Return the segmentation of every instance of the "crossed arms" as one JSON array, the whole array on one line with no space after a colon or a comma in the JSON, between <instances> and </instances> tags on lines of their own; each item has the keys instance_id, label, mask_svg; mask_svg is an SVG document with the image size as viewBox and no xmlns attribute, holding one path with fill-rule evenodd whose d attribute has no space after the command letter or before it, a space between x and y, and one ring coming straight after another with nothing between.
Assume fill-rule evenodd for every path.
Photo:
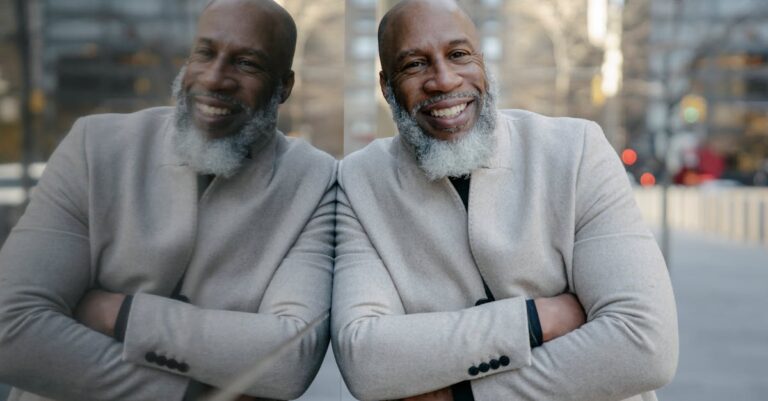
<instances>
[{"instance_id":1,"label":"crossed arms","mask_svg":"<svg viewBox=\"0 0 768 401\"><path fill-rule=\"evenodd\" d=\"M222 386L260 361L329 308L330 296L335 189L330 178L327 190L293 245L272 277L259 305L251 312L206 309L164 297L141 293L134 296L125 344L75 321L73 315L84 294L99 286L100 266L94 264L89 236L88 191L83 123L78 123L52 157L25 215L9 237L0 254L0 380L40 395L61 400L115 400L182 399L191 379L214 386ZM286 399L298 397L308 386L322 360L328 339L328 322L324 322L275 362L245 393L255 396ZM147 352L161 352L184 363L189 367L185 372L146 361Z\"/></svg>"},{"instance_id":2,"label":"crossed arms","mask_svg":"<svg viewBox=\"0 0 768 401\"><path fill-rule=\"evenodd\" d=\"M583 156L578 166L579 179L576 184L575 231L570 260L566 262L569 289L577 296L586 313L587 321L583 326L532 350L529 345L523 297L514 297L455 311L408 314L390 272L369 237L345 191L344 163L340 171L339 203L337 207L337 251L334 280L332 340L339 365L352 394L363 400L405 398L438 390L469 379L475 400L527 399L534 400L582 400L603 401L625 399L662 386L672 379L677 359L677 329L673 295L664 262L652 236L643 225L622 168L598 127L590 122L585 128ZM473 375L467 368L499 359L501 355L509 358L507 365Z\"/></svg>"}]
</instances>

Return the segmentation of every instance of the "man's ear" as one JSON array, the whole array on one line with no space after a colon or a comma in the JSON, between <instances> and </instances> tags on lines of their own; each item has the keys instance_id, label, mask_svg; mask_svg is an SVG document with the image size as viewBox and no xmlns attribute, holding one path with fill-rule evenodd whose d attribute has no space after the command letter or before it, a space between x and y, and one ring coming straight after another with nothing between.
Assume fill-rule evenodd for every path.
<instances>
[{"instance_id":1,"label":"man's ear","mask_svg":"<svg viewBox=\"0 0 768 401\"><path fill-rule=\"evenodd\" d=\"M282 86L282 90L280 96L280 104L284 103L290 96L293 87L295 82L295 75L293 70L291 70L285 74L281 81Z\"/></svg>"},{"instance_id":2,"label":"man's ear","mask_svg":"<svg viewBox=\"0 0 768 401\"><path fill-rule=\"evenodd\" d=\"M381 92L385 99L387 98L387 90L388 92L387 84L387 80L384 71L380 71L379 74L379 80Z\"/></svg>"}]
</instances>

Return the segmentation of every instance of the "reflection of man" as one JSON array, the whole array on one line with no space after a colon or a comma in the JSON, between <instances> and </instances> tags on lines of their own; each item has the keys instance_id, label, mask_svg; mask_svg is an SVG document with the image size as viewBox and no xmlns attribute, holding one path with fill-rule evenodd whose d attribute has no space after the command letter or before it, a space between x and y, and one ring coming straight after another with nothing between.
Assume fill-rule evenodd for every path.
<instances>
[{"instance_id":1,"label":"reflection of man","mask_svg":"<svg viewBox=\"0 0 768 401\"><path fill-rule=\"evenodd\" d=\"M128 115L93 116L79 120L52 157L26 212L0 252L0 380L16 385L11 400L39 400L43 397L66 400L177 400L205 386L221 387L259 362L329 308L332 264L335 163L331 157L276 131L277 106L288 98L293 84L292 60L296 36L295 24L286 11L270 0L221 0L211 3L202 14L190 58L174 85L177 107L151 109ZM328 340L326 321L268 364L247 392L251 396L285 399L296 398L306 389L320 365Z\"/></svg>"},{"instance_id":2,"label":"reflection of man","mask_svg":"<svg viewBox=\"0 0 768 401\"><path fill-rule=\"evenodd\" d=\"M677 340L675 306L665 264L650 232L643 226L622 166L597 125L583 120L547 118L527 111L495 110L493 86L486 73L474 24L452 0L405 0L389 11L379 26L382 91L390 104L400 136L376 142L341 162L332 322L333 346L350 391L360 399L379 399L576 400L655 400L652 390L669 381L677 364Z\"/></svg>"}]
</instances>

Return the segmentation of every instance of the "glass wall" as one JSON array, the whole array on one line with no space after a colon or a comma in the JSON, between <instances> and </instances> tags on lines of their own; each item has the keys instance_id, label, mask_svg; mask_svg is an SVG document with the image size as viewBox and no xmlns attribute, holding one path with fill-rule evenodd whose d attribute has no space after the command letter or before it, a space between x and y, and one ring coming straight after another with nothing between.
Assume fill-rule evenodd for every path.
<instances>
[{"instance_id":1,"label":"glass wall","mask_svg":"<svg viewBox=\"0 0 768 401\"><path fill-rule=\"evenodd\" d=\"M656 232L684 233L678 243L659 236L673 267L686 274L673 277L681 295L681 333L711 330L712 337L731 335L701 323L707 320L695 306L707 301L697 288L708 288L734 307L717 316L724 319L740 311L752 311L742 299L758 305L765 299L756 294L768 291L764 249L768 243L768 1L758 0L462 0L478 28L485 61L499 91L499 108L520 108L551 116L579 117L597 121L624 162L631 182L637 186L638 204ZM208 0L0 0L0 245L25 208L25 203L51 154L77 118L94 113L122 113L171 104L170 84L187 58L197 17ZM295 61L296 83L291 97L280 109L279 128L288 135L302 138L339 159L397 131L379 87L377 23L396 0L277 0L295 17L299 32ZM751 378L768 373L750 354L768 356L768 343L756 333L767 328L758 321L735 337L750 343L750 350L734 348L748 370L723 369L721 388L741 394L764 394L768 389ZM302 400L352 400L329 353L316 381ZM692 384L709 385L697 379L697 361L684 360L681 365L682 384L670 393L672 400L698 400ZM695 270L713 259L733 264L735 270ZM706 355L711 343L693 342L686 355ZM702 251L715 252L701 258Z\"/></svg>"}]
</instances>

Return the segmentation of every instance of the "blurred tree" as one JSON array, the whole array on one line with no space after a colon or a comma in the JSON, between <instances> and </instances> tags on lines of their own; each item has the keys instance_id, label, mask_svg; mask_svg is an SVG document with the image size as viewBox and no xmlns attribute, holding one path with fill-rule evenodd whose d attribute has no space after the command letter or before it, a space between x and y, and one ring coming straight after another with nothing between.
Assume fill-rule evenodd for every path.
<instances>
[{"instance_id":1,"label":"blurred tree","mask_svg":"<svg viewBox=\"0 0 768 401\"><path fill-rule=\"evenodd\" d=\"M546 47L541 41L535 40L527 42L532 48L524 53L548 51L554 71L554 96L549 96L547 92L538 92L537 95L544 95L550 98L540 103L553 105L550 113L560 116L573 114L571 109L574 104L573 81L575 75L579 75L583 81L590 82L602 59L599 49L589 43L587 29L587 2L567 0L525 0L521 1L506 2L506 13L516 19L522 26L513 28L517 32L531 32L526 35L534 38L537 31L546 36L550 45ZM524 63L537 62L526 57ZM584 75L584 69L590 70ZM537 84L542 85L540 79ZM516 89L522 85L515 85ZM521 94L517 98L525 96Z\"/></svg>"},{"instance_id":2,"label":"blurred tree","mask_svg":"<svg viewBox=\"0 0 768 401\"><path fill-rule=\"evenodd\" d=\"M343 148L344 26L344 3L337 0L277 0L293 16L298 28L297 46L293 65L297 76L292 96L286 104L281 115L281 121L291 121L288 130L290 134L304 137L322 149L336 156L343 155Z\"/></svg>"}]
</instances>

